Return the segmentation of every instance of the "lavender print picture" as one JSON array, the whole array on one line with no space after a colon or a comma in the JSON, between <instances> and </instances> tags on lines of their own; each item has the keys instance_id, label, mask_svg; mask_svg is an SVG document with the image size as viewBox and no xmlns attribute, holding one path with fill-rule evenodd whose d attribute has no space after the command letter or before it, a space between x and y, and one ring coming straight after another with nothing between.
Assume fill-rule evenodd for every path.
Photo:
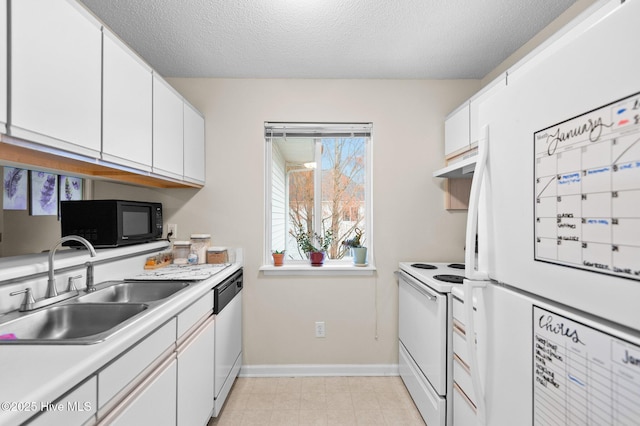
<instances>
[{"instance_id":1,"label":"lavender print picture","mask_svg":"<svg viewBox=\"0 0 640 426\"><path fill-rule=\"evenodd\" d=\"M30 171L31 183L31 198L30 196L31 215L35 216L44 215L57 215L58 209L58 182L57 175L45 172L37 171Z\"/></svg>"},{"instance_id":2,"label":"lavender print picture","mask_svg":"<svg viewBox=\"0 0 640 426\"><path fill-rule=\"evenodd\" d=\"M28 180L27 171L28 170L10 167L4 167L3 180L3 210L27 210L27 187Z\"/></svg>"},{"instance_id":3,"label":"lavender print picture","mask_svg":"<svg viewBox=\"0 0 640 426\"><path fill-rule=\"evenodd\" d=\"M71 176L60 175L59 184L59 197L60 201L83 200L83 182L82 178Z\"/></svg>"}]
</instances>

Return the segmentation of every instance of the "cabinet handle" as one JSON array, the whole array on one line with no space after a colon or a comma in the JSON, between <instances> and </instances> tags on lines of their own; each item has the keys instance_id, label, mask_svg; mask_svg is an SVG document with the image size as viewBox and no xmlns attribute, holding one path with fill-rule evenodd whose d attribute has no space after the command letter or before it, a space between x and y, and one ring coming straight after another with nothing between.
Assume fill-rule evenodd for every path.
<instances>
[{"instance_id":1,"label":"cabinet handle","mask_svg":"<svg viewBox=\"0 0 640 426\"><path fill-rule=\"evenodd\" d=\"M471 400L466 394L463 389L461 389L459 385L455 382L454 381L453 386L454 390L457 391L466 403L469 404L470 408L477 414L477 408L473 402Z\"/></svg>"}]
</instances>

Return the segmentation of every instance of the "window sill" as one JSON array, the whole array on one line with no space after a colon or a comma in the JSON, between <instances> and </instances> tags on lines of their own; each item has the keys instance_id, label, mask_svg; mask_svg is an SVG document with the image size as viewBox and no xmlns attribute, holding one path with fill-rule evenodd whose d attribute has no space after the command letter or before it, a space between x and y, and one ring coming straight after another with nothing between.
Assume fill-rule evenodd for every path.
<instances>
[{"instance_id":1,"label":"window sill","mask_svg":"<svg viewBox=\"0 0 640 426\"><path fill-rule=\"evenodd\" d=\"M376 267L370 264L366 266L355 266L352 264L328 264L318 267L311 266L310 264L287 264L277 267L270 265L263 265L258 269L265 275L317 276L322 275L334 276L347 275L359 276L368 275L372 275L376 272Z\"/></svg>"}]
</instances>

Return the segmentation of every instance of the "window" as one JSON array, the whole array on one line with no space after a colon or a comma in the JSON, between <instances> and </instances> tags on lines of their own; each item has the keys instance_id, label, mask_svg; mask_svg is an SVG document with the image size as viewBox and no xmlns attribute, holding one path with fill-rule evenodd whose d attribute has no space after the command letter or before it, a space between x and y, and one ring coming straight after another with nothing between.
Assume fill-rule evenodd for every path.
<instances>
[{"instance_id":1,"label":"window","mask_svg":"<svg viewBox=\"0 0 640 426\"><path fill-rule=\"evenodd\" d=\"M302 233L312 233L324 238L330 236L332 241L327 247L327 263L338 263L351 261L351 251L341 242L354 238L356 230L363 232L361 243L370 248L372 240L371 207L371 123L339 124L265 123L266 156L266 212L265 265L271 262L271 252L275 250L285 250L287 262L306 262L307 256L299 246L296 237ZM322 244L316 240L316 247Z\"/></svg>"}]
</instances>

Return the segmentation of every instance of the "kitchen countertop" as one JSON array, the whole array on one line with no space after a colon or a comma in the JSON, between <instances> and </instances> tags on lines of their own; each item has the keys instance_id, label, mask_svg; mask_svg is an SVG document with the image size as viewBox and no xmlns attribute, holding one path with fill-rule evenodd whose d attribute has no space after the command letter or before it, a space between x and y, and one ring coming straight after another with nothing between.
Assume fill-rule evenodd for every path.
<instances>
[{"instance_id":1,"label":"kitchen countertop","mask_svg":"<svg viewBox=\"0 0 640 426\"><path fill-rule=\"evenodd\" d=\"M241 256L234 264L206 280L193 282L188 289L175 295L165 303L140 314L136 320L102 342L89 345L0 345L0 361L1 370L0 403L34 403L38 406L53 402L64 393L98 371L106 364L180 312L242 267ZM37 413L31 412L2 410L0 414L0 425L14 425L26 420Z\"/></svg>"}]
</instances>

